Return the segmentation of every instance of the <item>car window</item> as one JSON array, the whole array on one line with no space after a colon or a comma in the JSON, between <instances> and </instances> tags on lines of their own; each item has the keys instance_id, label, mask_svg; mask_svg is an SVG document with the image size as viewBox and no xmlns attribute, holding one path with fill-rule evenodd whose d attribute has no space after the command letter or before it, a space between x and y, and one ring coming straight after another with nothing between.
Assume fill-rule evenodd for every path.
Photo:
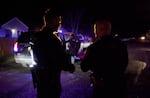
<instances>
[{"instance_id":1,"label":"car window","mask_svg":"<svg viewBox=\"0 0 150 98\"><path fill-rule=\"evenodd\" d=\"M31 38L31 34L33 33L30 32L25 32L23 33L19 36L17 41L20 43L26 43L30 42Z\"/></svg>"}]
</instances>

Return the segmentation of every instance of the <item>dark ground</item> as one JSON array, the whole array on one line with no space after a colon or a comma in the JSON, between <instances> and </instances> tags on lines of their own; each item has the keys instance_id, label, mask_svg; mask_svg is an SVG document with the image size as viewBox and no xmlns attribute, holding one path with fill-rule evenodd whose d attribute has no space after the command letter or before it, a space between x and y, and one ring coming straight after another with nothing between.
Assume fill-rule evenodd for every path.
<instances>
[{"instance_id":1,"label":"dark ground","mask_svg":"<svg viewBox=\"0 0 150 98\"><path fill-rule=\"evenodd\" d=\"M149 49L150 45L148 44L142 44L135 45L134 43L129 45L128 44L129 60L129 70L130 68L129 72L133 75L131 75L131 80L128 82L130 83L129 88L129 94L128 98L150 98L150 70L149 65L150 57L150 53ZM16 64L13 62L14 63L1 64L0 67L0 98L36 98L36 89L33 87L31 74L29 68L25 68L18 64ZM92 87L90 87L90 81L89 74L91 73L87 72L85 73L80 70L80 62L79 62L75 64L76 68L76 69L74 73L70 73L63 71L62 70L61 77L62 89L62 93L61 98L90 98L92 93ZM139 77L137 80L136 84L133 85L133 82L130 81L134 80L134 75L138 75ZM142 67L145 65L146 63L146 67ZM142 69L145 68L144 70Z\"/></svg>"},{"instance_id":2,"label":"dark ground","mask_svg":"<svg viewBox=\"0 0 150 98\"><path fill-rule=\"evenodd\" d=\"M0 77L0 98L36 98L36 89L33 87L31 74L29 69L28 68L20 67L18 66L20 65L16 65L16 67L8 68L9 67L1 68ZM90 98L91 94L91 92L92 88L90 87L89 74L88 72L86 73L81 72L80 67L79 69L79 64L76 64L76 70L74 73L70 73L68 72L62 71L61 76L62 89L62 93L61 98ZM12 65L10 63L9 66L11 66ZM13 64L12 64L13 67L15 65Z\"/></svg>"}]
</instances>

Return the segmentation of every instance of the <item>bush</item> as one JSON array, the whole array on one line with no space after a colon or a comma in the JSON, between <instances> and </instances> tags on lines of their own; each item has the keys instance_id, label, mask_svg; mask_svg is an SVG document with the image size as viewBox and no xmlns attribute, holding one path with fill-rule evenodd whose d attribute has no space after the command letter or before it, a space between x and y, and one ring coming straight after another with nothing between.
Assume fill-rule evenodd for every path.
<instances>
[{"instance_id":1,"label":"bush","mask_svg":"<svg viewBox=\"0 0 150 98\"><path fill-rule=\"evenodd\" d=\"M15 62L14 57L13 55L6 55L8 56L4 56L0 57L0 65L5 64L12 62Z\"/></svg>"}]
</instances>

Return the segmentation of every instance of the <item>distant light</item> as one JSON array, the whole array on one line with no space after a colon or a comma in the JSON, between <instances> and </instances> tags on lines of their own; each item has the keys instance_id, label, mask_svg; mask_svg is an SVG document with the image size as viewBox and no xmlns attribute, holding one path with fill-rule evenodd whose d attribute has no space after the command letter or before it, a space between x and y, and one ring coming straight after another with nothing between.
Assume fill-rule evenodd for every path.
<instances>
[{"instance_id":1,"label":"distant light","mask_svg":"<svg viewBox=\"0 0 150 98\"><path fill-rule=\"evenodd\" d=\"M14 51L17 52L18 50L18 42L15 42L14 45Z\"/></svg>"},{"instance_id":2,"label":"distant light","mask_svg":"<svg viewBox=\"0 0 150 98\"><path fill-rule=\"evenodd\" d=\"M120 35L116 34L113 36L117 37Z\"/></svg>"},{"instance_id":3,"label":"distant light","mask_svg":"<svg viewBox=\"0 0 150 98\"><path fill-rule=\"evenodd\" d=\"M16 33L16 29L13 29L11 30L13 35L14 34Z\"/></svg>"},{"instance_id":4,"label":"distant light","mask_svg":"<svg viewBox=\"0 0 150 98\"><path fill-rule=\"evenodd\" d=\"M145 36L141 36L140 38L141 40L145 40L146 39Z\"/></svg>"},{"instance_id":5,"label":"distant light","mask_svg":"<svg viewBox=\"0 0 150 98\"><path fill-rule=\"evenodd\" d=\"M26 48L28 49L29 52L31 49L31 47Z\"/></svg>"},{"instance_id":6,"label":"distant light","mask_svg":"<svg viewBox=\"0 0 150 98\"><path fill-rule=\"evenodd\" d=\"M63 33L62 32L61 28L60 30L58 30L59 33Z\"/></svg>"},{"instance_id":7,"label":"distant light","mask_svg":"<svg viewBox=\"0 0 150 98\"><path fill-rule=\"evenodd\" d=\"M18 35L17 34L17 30L15 29L11 29L12 35L12 37L17 37Z\"/></svg>"}]
</instances>

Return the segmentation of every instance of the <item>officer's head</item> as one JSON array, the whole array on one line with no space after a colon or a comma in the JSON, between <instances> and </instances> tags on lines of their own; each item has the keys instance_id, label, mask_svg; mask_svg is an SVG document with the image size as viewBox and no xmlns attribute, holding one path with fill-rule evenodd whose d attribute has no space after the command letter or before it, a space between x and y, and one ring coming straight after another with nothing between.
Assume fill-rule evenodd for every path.
<instances>
[{"instance_id":1,"label":"officer's head","mask_svg":"<svg viewBox=\"0 0 150 98\"><path fill-rule=\"evenodd\" d=\"M112 34L111 33L111 22L109 20L99 19L100 20L96 20L94 24L94 30L95 38L98 39L104 36Z\"/></svg>"},{"instance_id":2,"label":"officer's head","mask_svg":"<svg viewBox=\"0 0 150 98\"><path fill-rule=\"evenodd\" d=\"M53 31L57 31L59 24L59 14L56 14L52 9L49 9L45 10L45 12L43 16L42 15L43 20L43 24L41 28L42 31L44 28L49 28Z\"/></svg>"}]
</instances>

